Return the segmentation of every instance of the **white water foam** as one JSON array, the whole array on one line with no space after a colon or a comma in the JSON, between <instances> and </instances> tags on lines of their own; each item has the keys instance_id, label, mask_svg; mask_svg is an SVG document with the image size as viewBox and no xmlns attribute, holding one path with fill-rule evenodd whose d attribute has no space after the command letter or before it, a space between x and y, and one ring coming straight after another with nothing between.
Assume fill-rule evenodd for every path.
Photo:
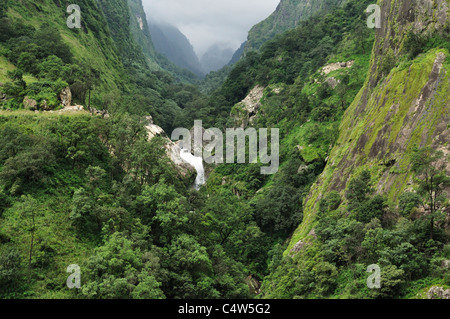
<instances>
[{"instance_id":1,"label":"white water foam","mask_svg":"<svg viewBox=\"0 0 450 319\"><path fill-rule=\"evenodd\" d=\"M182 149L180 153L180 157L186 162L193 166L197 172L197 176L194 185L195 190L199 190L201 186L205 184L206 183L204 169L203 162L203 158L201 157L196 157L186 150Z\"/></svg>"}]
</instances>

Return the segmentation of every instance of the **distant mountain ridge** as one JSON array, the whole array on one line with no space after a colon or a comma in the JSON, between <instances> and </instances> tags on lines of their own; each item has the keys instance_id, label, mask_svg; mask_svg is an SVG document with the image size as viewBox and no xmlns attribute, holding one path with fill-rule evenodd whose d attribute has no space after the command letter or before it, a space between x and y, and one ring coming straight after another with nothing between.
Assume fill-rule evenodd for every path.
<instances>
[{"instance_id":1,"label":"distant mountain ridge","mask_svg":"<svg viewBox=\"0 0 450 319\"><path fill-rule=\"evenodd\" d=\"M186 36L176 27L168 24L159 23L149 20L148 24L154 47L156 51L164 55L177 66L191 71L198 76L204 76L204 71L194 50L193 47Z\"/></svg>"},{"instance_id":2,"label":"distant mountain ridge","mask_svg":"<svg viewBox=\"0 0 450 319\"><path fill-rule=\"evenodd\" d=\"M216 71L225 66L229 63L232 58L234 53L233 49L223 45L216 43L209 48L203 55L200 60L200 64L202 65L203 71L207 74L212 71Z\"/></svg>"},{"instance_id":3,"label":"distant mountain ridge","mask_svg":"<svg viewBox=\"0 0 450 319\"><path fill-rule=\"evenodd\" d=\"M148 24L147 17L142 4L142 0L127 0L128 5L130 12L130 28L131 34L139 47L141 48L147 63L150 69L156 71L161 71L161 70L169 72L178 81L190 83L194 83L198 78L198 76L189 70L178 66L167 58L166 56L158 52L155 48Z\"/></svg>"}]
</instances>

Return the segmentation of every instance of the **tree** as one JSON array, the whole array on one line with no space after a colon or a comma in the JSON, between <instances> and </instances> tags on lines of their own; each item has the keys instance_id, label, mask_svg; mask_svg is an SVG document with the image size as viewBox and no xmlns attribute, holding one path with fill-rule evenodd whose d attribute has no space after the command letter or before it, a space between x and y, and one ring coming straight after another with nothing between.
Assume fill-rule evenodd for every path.
<instances>
[{"instance_id":1,"label":"tree","mask_svg":"<svg viewBox=\"0 0 450 319\"><path fill-rule=\"evenodd\" d=\"M13 82L8 82L2 87L2 91L8 96L13 98L17 98L17 97L22 99L26 93L25 94L26 87L26 83L23 79L23 71L19 69L15 69L17 70L9 71L7 73L8 77L13 80L11 81Z\"/></svg>"},{"instance_id":2,"label":"tree","mask_svg":"<svg viewBox=\"0 0 450 319\"><path fill-rule=\"evenodd\" d=\"M123 234L117 232L106 238L104 245L96 249L94 255L90 257L83 267L85 276L87 280L83 286L81 291L84 296L91 298L111 299L114 298L135 298L139 299L146 298L157 298L161 299L166 298L160 288L161 284L158 280L158 273L160 266L157 251L153 250L148 250L137 241L132 240Z\"/></svg>"},{"instance_id":3,"label":"tree","mask_svg":"<svg viewBox=\"0 0 450 319\"><path fill-rule=\"evenodd\" d=\"M30 241L28 257L28 265L30 269L32 264L33 251L35 243L35 237L37 228L36 219L39 210L37 201L31 196L29 195L27 196L22 196L21 201L17 207L19 211L22 226L24 230L28 233L30 237Z\"/></svg>"},{"instance_id":4,"label":"tree","mask_svg":"<svg viewBox=\"0 0 450 319\"><path fill-rule=\"evenodd\" d=\"M6 288L10 285L14 283L20 276L21 272L21 265L22 257L19 251L16 247L12 246L3 245L0 250L0 295L5 292Z\"/></svg>"},{"instance_id":5,"label":"tree","mask_svg":"<svg viewBox=\"0 0 450 319\"><path fill-rule=\"evenodd\" d=\"M152 224L152 233L156 242L166 244L175 236L180 233L185 226L189 221L187 213L186 202L186 198L177 193L175 189L172 185L167 185L164 180L152 186L146 185L143 189L141 195L137 197L137 201L138 211L144 224Z\"/></svg>"},{"instance_id":6,"label":"tree","mask_svg":"<svg viewBox=\"0 0 450 319\"><path fill-rule=\"evenodd\" d=\"M39 73L39 77L53 81L55 81L60 78L63 68L64 64L62 60L58 57L54 55L49 55L45 60L40 63L38 67L40 72ZM32 67L27 65L31 63L29 60L32 60L32 56L25 56L21 55L19 59L19 63L28 63L24 66L28 69Z\"/></svg>"},{"instance_id":7,"label":"tree","mask_svg":"<svg viewBox=\"0 0 450 319\"><path fill-rule=\"evenodd\" d=\"M426 147L420 149L416 147L413 151L411 158L412 164L412 169L416 174L416 180L418 183L418 188L417 193L421 196L425 210L428 208L430 221L430 237L433 241L434 233L435 219L441 214L440 210L446 199L445 189L450 186L450 178L447 174L446 169L447 160L445 159L442 151L437 151L430 147Z\"/></svg>"},{"instance_id":8,"label":"tree","mask_svg":"<svg viewBox=\"0 0 450 319\"><path fill-rule=\"evenodd\" d=\"M398 269L395 265L387 265L381 268L381 289L375 289L371 291L372 296L375 298L389 299L400 295L401 286L404 282L404 272L402 269Z\"/></svg>"},{"instance_id":9,"label":"tree","mask_svg":"<svg viewBox=\"0 0 450 319\"><path fill-rule=\"evenodd\" d=\"M352 203L361 203L367 199L369 194L373 192L371 185L371 176L369 170L364 170L359 177L351 180L349 184L348 191L346 195L347 199Z\"/></svg>"},{"instance_id":10,"label":"tree","mask_svg":"<svg viewBox=\"0 0 450 319\"><path fill-rule=\"evenodd\" d=\"M52 144L46 141L42 141L36 138L31 139L37 144L29 146L24 150L6 160L3 169L0 174L0 181L6 186L4 190L12 194L23 192L25 190L25 186L38 185L43 185L51 174L52 169L55 164L55 157L52 151Z\"/></svg>"},{"instance_id":11,"label":"tree","mask_svg":"<svg viewBox=\"0 0 450 319\"><path fill-rule=\"evenodd\" d=\"M84 76L84 82L88 91L88 109L91 110L91 91L99 84L100 80L100 71L91 66L87 66L85 67L86 71Z\"/></svg>"},{"instance_id":12,"label":"tree","mask_svg":"<svg viewBox=\"0 0 450 319\"><path fill-rule=\"evenodd\" d=\"M337 284L338 271L335 265L327 262L320 262L314 266L313 271L315 276L316 290L320 296L326 296L333 292Z\"/></svg>"},{"instance_id":13,"label":"tree","mask_svg":"<svg viewBox=\"0 0 450 319\"><path fill-rule=\"evenodd\" d=\"M8 196L6 195L2 189L0 189L0 217L1 217L3 213L10 205L10 200Z\"/></svg>"},{"instance_id":14,"label":"tree","mask_svg":"<svg viewBox=\"0 0 450 319\"><path fill-rule=\"evenodd\" d=\"M7 16L8 4L8 0L0 0L0 18L5 18Z\"/></svg>"},{"instance_id":15,"label":"tree","mask_svg":"<svg viewBox=\"0 0 450 319\"><path fill-rule=\"evenodd\" d=\"M403 215L409 215L413 209L419 207L422 202L421 197L416 193L410 192L406 192L399 196L399 205L400 213Z\"/></svg>"},{"instance_id":16,"label":"tree","mask_svg":"<svg viewBox=\"0 0 450 319\"><path fill-rule=\"evenodd\" d=\"M19 58L17 63L17 67L25 72L26 72L30 73L34 75L38 72L37 65L37 61L36 57L33 53L27 52L22 52Z\"/></svg>"},{"instance_id":17,"label":"tree","mask_svg":"<svg viewBox=\"0 0 450 319\"><path fill-rule=\"evenodd\" d=\"M407 35L404 44L404 50L408 55L408 59L413 59L423 52L423 49L426 43L427 39L427 38L419 33L417 33L412 30L410 30Z\"/></svg>"},{"instance_id":18,"label":"tree","mask_svg":"<svg viewBox=\"0 0 450 319\"><path fill-rule=\"evenodd\" d=\"M71 63L73 56L68 45L64 43L61 35L56 27L52 26L48 23L43 23L40 28L36 31L34 35L33 40L39 47L39 53L37 57L40 59L43 59L51 55L55 55L61 59L65 63Z\"/></svg>"}]
</instances>

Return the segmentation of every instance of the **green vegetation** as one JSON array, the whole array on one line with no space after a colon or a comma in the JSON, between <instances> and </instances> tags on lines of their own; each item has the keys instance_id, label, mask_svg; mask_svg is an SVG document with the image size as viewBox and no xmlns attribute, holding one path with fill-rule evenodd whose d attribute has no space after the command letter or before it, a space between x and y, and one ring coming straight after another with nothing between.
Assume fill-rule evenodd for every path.
<instances>
[{"instance_id":1,"label":"green vegetation","mask_svg":"<svg viewBox=\"0 0 450 319\"><path fill-rule=\"evenodd\" d=\"M435 223L435 229L428 227L430 216L419 214L419 202L413 200L406 202L406 196L402 202L408 206L408 210L398 210L390 205L385 197L373 194L372 179L369 171L365 170L357 177L351 180L346 195L348 206L341 206L342 199L339 193L333 192L321 200L315 231L317 239L297 255L284 257L278 268L266 279L266 297L287 298L301 297L312 298L395 298L405 295L409 288L422 278L428 278L430 283L439 283L446 270L441 261L448 257L447 249L449 237L442 222ZM380 265L382 272L382 289L369 290L366 285L367 276L366 267L372 264ZM442 198L441 204L449 200Z\"/></svg>"},{"instance_id":2,"label":"green vegetation","mask_svg":"<svg viewBox=\"0 0 450 319\"><path fill-rule=\"evenodd\" d=\"M365 27L365 9L371 0L350 0L339 6L326 6L294 28L261 45L259 52L250 52L233 66L208 76L197 88L193 75L179 70L154 52L149 33L140 29L138 17L145 19L140 0L80 0L84 16L81 30L65 27L65 0L19 1L0 0L0 149L0 298L158 298L414 298L432 285L450 286L447 262L450 258L450 237L447 218L449 201L445 191L450 185L444 152L436 151L434 131L446 132L440 121L448 117L448 73L443 72L434 83L430 74L440 54L446 55L441 67L448 71L448 30L425 36L406 30L402 48L378 58L374 32ZM260 174L261 164L223 164L208 168L208 183L198 191L191 190L192 175L183 176L167 156L166 139L157 136L149 142L146 127L148 114L168 133L175 127L191 127L194 120L201 119L205 127L229 128L251 116L240 103L256 85L263 88L259 108L251 115L253 128L280 128L280 170L272 177ZM108 117L83 112L66 113L46 112L61 108L60 91L69 86L75 103L108 112ZM69 290L65 285L71 263L82 268L82 289ZM367 265L378 264L382 271L382 289L367 288ZM417 103L421 91L433 91L433 98ZM372 76L382 79L370 88ZM262 293L253 288L262 282ZM408 135L409 141L398 140Z\"/></svg>"},{"instance_id":3,"label":"green vegetation","mask_svg":"<svg viewBox=\"0 0 450 319\"><path fill-rule=\"evenodd\" d=\"M318 12L323 12L333 7L342 5L347 0L327 1L312 1L290 0L283 0L278 6L275 12L266 19L254 26L250 31L248 36L248 40L245 46L245 52L258 51L266 42L271 40L278 35L296 27L301 22L306 20Z\"/></svg>"}]
</instances>

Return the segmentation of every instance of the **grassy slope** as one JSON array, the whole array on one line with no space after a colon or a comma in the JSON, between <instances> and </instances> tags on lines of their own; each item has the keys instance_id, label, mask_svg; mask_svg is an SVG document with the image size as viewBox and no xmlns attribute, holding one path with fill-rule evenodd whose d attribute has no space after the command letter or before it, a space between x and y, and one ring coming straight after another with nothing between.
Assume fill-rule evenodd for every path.
<instances>
[{"instance_id":1,"label":"grassy slope","mask_svg":"<svg viewBox=\"0 0 450 319\"><path fill-rule=\"evenodd\" d=\"M34 257L44 262L50 262L45 267L45 271L40 270L33 281L24 281L25 292L16 297L48 299L57 298L70 298L68 291L63 292L52 289L60 286L67 279L66 266L73 264L80 264L91 255L97 243L79 237L69 218L73 191L82 184L78 171L67 169L54 170L54 174L48 182L49 188L32 190L32 195L37 201L38 205L35 209L35 217L37 229L35 247L47 247L47 251L41 251L35 248ZM34 136L42 138L46 138L54 134L48 129L57 121L61 123L74 123L79 121L96 122L100 133L101 127L99 123L102 119L90 115L85 112L70 113L62 115L54 113L36 113L29 111L19 110L12 112L0 111L0 122L4 125L15 127L29 136ZM20 201L16 200L12 207L3 213L0 224L0 238L5 239L10 239L19 250L24 258L28 255L30 243L30 233L26 230L27 220L17 215L20 205Z\"/></svg>"},{"instance_id":2,"label":"grassy slope","mask_svg":"<svg viewBox=\"0 0 450 319\"><path fill-rule=\"evenodd\" d=\"M95 2L88 2L94 7L89 7L80 5L82 14L82 21L87 16L98 23L99 29L95 33L89 28L88 32L83 21L82 24L85 29L69 29L66 25L66 20L68 16L64 9L55 5L54 1L44 0L38 3L32 4L30 2L14 1L10 1L8 15L17 19L22 20L24 24L28 24L37 28L45 22L50 24L58 29L64 40L70 47L76 61L80 62L84 62L96 69L101 70L101 83L93 91L93 96L98 94L101 96L107 92L117 92L122 87L126 87L125 74L118 52L111 40L106 24L99 10L95 5Z\"/></svg>"},{"instance_id":3,"label":"grassy slope","mask_svg":"<svg viewBox=\"0 0 450 319\"><path fill-rule=\"evenodd\" d=\"M73 190L81 183L77 172L68 169L55 172L53 188L32 195L40 204L40 209L36 218L36 222L40 230L40 245L51 247L54 251L45 253L52 255L52 263L46 267L46 271L38 276L38 280L33 281L21 297L38 298L68 298L68 294L53 290L49 285L55 285L60 286L67 279L66 267L71 264L80 264L91 255L97 244L91 241L79 238L69 219ZM76 62L84 61L101 72L101 83L94 89L92 96L100 95L127 90L127 76L117 49L112 41L104 19L95 1L85 2L93 7L85 7L81 4L82 18L88 16L99 24L97 32L72 29L66 27L66 18L65 7L58 7L52 0L42 0L33 4L29 1L10 1L8 16L13 17L37 28L45 22L49 23L58 29L64 40L69 45ZM79 118L89 121L96 121L95 117L83 112L60 115L56 113L42 113L36 114L30 111L18 110L13 112L0 112L0 119L2 123L7 123L19 127L31 135L40 136L47 136L51 134L45 130L51 123L57 121L64 123L75 121ZM25 257L29 248L30 235L21 228L22 221L17 219L13 212L18 209L14 206L3 214L0 226L0 232L4 238L12 238ZM0 82L9 81L5 73L16 68L4 57L0 55ZM28 84L37 80L31 76L25 74L24 79ZM98 124L99 130L103 126Z\"/></svg>"}]
</instances>

